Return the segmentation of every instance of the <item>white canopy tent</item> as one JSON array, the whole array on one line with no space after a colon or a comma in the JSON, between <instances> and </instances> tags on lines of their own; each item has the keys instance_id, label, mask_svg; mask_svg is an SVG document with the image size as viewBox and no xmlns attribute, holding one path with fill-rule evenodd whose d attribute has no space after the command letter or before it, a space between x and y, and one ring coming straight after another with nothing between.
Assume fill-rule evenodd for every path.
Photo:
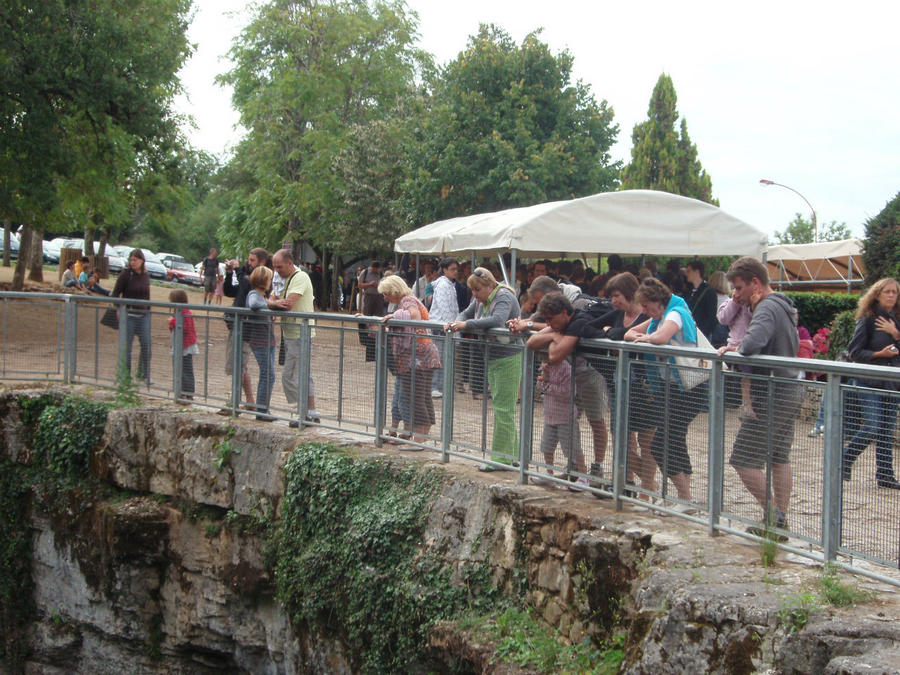
<instances>
[{"instance_id":1,"label":"white canopy tent","mask_svg":"<svg viewBox=\"0 0 900 675\"><path fill-rule=\"evenodd\" d=\"M833 289L846 287L848 293L853 287L863 285L865 270L862 260L862 242L859 238L806 244L787 244L770 246L766 254L771 283L778 288L802 288L808 290L816 287Z\"/></svg>"},{"instance_id":2,"label":"white canopy tent","mask_svg":"<svg viewBox=\"0 0 900 675\"><path fill-rule=\"evenodd\" d=\"M496 254L509 250L522 257L579 257L584 254L661 255L684 256L731 255L752 255L761 258L766 246L766 234L710 204L665 192L648 190L626 190L598 194L574 200L544 203L531 206L438 221L403 235L394 242L397 253L458 254L469 252Z\"/></svg>"}]
</instances>

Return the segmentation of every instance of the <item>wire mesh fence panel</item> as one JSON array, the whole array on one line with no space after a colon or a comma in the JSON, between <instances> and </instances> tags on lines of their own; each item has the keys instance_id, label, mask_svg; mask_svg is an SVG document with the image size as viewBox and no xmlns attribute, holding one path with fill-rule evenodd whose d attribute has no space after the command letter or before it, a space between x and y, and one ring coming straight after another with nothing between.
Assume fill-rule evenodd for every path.
<instances>
[{"instance_id":1,"label":"wire mesh fence panel","mask_svg":"<svg viewBox=\"0 0 900 675\"><path fill-rule=\"evenodd\" d=\"M654 507L675 511L702 510L710 500L722 506L719 527L790 539L793 550L824 551L827 558L863 558L894 567L900 566L900 489L893 466L900 379L893 369L821 361L814 367L827 375L825 382L747 374L737 367L773 368L773 359L727 357L698 383L695 369L669 363L656 346L583 342L559 369L541 365L540 355L527 354L519 337L496 334L447 337L430 326L405 325L421 333L393 331L404 322L370 323L339 315L317 315L312 339L304 316L298 374L292 377L289 359L278 363L279 313L191 308L198 349L192 354L193 392L181 343L173 349L173 306L155 303L129 315L123 303L122 332L114 317L111 328L100 322L109 303L90 297L0 293L0 377L7 380L67 380L116 386L120 354L125 354L138 392L172 400L179 372L183 397L192 396L191 403L230 410L236 364L246 364L247 378L238 401L259 403L261 372L271 385L266 416L295 423L307 404L325 424L361 433L418 433L423 447L442 447L495 467L515 463L524 448L528 473L576 489L610 490L618 458L638 497L667 497ZM249 316L275 323L260 360L251 340L235 343ZM723 461L721 476L710 474L709 458ZM805 367L796 360L777 359L790 371ZM626 439L615 439L617 418L627 431ZM222 314L240 315L230 330ZM309 386L310 399L300 402L300 395ZM519 432L531 430L520 448ZM709 389L717 393L710 412ZM565 478L588 481L572 486ZM444 425L443 409L453 417ZM406 399L406 413L396 405ZM397 367L397 354L407 367Z\"/></svg>"},{"instance_id":2,"label":"wire mesh fence panel","mask_svg":"<svg viewBox=\"0 0 900 675\"><path fill-rule=\"evenodd\" d=\"M379 328L377 324L355 323L330 323L317 322L316 333L312 347L312 370L316 393L316 408L323 422L330 421L350 428L363 430L374 433L374 418L376 399L376 342Z\"/></svg>"},{"instance_id":3,"label":"wire mesh fence panel","mask_svg":"<svg viewBox=\"0 0 900 675\"><path fill-rule=\"evenodd\" d=\"M612 408L610 390L613 385L616 363L615 358L605 353L577 353L570 359L572 390L571 404L574 408L574 419L580 422L578 430L584 461L570 460L569 469L577 472L578 479L595 487L609 489L612 483L612 452L611 447L613 425L610 413Z\"/></svg>"},{"instance_id":4,"label":"wire mesh fence panel","mask_svg":"<svg viewBox=\"0 0 900 675\"><path fill-rule=\"evenodd\" d=\"M77 330L75 346L76 352L76 360L72 381L102 383L113 386L116 381L118 358L118 314L115 306L108 303L90 303L75 303ZM108 316L113 323L109 326L101 323L101 319L107 314L107 310L111 310Z\"/></svg>"},{"instance_id":5,"label":"wire mesh fence panel","mask_svg":"<svg viewBox=\"0 0 900 675\"><path fill-rule=\"evenodd\" d=\"M725 437L725 463L723 487L723 516L752 524L748 530L752 534L765 533L767 526L771 531L780 530L780 538L789 533L816 541L821 538L821 489L810 485L809 476L821 471L821 456L808 447L798 447L795 453L795 430L804 388L801 381L729 372L725 378L739 378L747 381L739 383L746 396L740 407L729 411Z\"/></svg>"},{"instance_id":6,"label":"wire mesh fence panel","mask_svg":"<svg viewBox=\"0 0 900 675\"><path fill-rule=\"evenodd\" d=\"M626 414L626 422L628 431L625 478L636 486L648 498L660 495L661 477L657 463L652 452L653 442L660 423L658 412L660 390L651 386L646 365L643 360L633 359L628 362L629 371L627 379L627 396L624 403L627 407ZM610 408L614 410L618 393L614 390Z\"/></svg>"},{"instance_id":7,"label":"wire mesh fence panel","mask_svg":"<svg viewBox=\"0 0 900 675\"><path fill-rule=\"evenodd\" d=\"M896 479L894 455L897 415L900 397L897 392L874 387L849 385L842 385L842 459L841 550L900 567L900 486Z\"/></svg>"},{"instance_id":8,"label":"wire mesh fence panel","mask_svg":"<svg viewBox=\"0 0 900 675\"><path fill-rule=\"evenodd\" d=\"M486 371L486 355L484 340L476 336L459 335L453 338L455 371L454 376L456 390L454 399L452 443L455 451L467 452L482 458L491 436L489 405L490 399L487 392Z\"/></svg>"},{"instance_id":9,"label":"wire mesh fence panel","mask_svg":"<svg viewBox=\"0 0 900 675\"><path fill-rule=\"evenodd\" d=\"M703 497L698 500L693 496L705 494L708 482L708 435L706 414L708 399L707 381L701 369L683 367L664 362L649 362L645 364L648 386L652 394L652 414L656 420L656 429L651 442L650 452L657 465L660 475L660 494L667 499L675 499L692 509L699 507Z\"/></svg>"},{"instance_id":10,"label":"wire mesh fence panel","mask_svg":"<svg viewBox=\"0 0 900 675\"><path fill-rule=\"evenodd\" d=\"M531 477L531 481L538 484L550 484L541 474L574 482L576 487L580 484L586 487L589 468L585 458L585 446L584 427L590 424L581 414L584 403L579 397L576 360L585 366L583 359L570 358L557 363L550 363L546 353L542 353L535 361L537 375L529 373L535 380L539 401L534 401L533 412L531 461L535 465L531 468L539 475ZM596 421L597 416L591 411L592 416Z\"/></svg>"},{"instance_id":11,"label":"wire mesh fence panel","mask_svg":"<svg viewBox=\"0 0 900 675\"><path fill-rule=\"evenodd\" d=\"M64 375L64 334L65 310L62 302L50 300L3 298L0 308L0 371L0 377L8 379L62 379ZM41 330L34 330L35 325L42 326Z\"/></svg>"},{"instance_id":12,"label":"wire mesh fence panel","mask_svg":"<svg viewBox=\"0 0 900 675\"><path fill-rule=\"evenodd\" d=\"M441 441L440 406L435 404L441 397L433 396L435 376L441 365L440 350L430 331L423 328L414 333L412 328L404 326L393 326L385 334L384 346L385 352L384 360L392 377L388 380L385 404L388 413L386 417L389 433L421 443L428 441L437 442Z\"/></svg>"},{"instance_id":13,"label":"wire mesh fence panel","mask_svg":"<svg viewBox=\"0 0 900 675\"><path fill-rule=\"evenodd\" d=\"M471 453L501 464L509 465L517 461L519 453L519 436L518 399L522 373L522 345L514 342L498 343L493 336L464 337L454 337L454 360L460 370L460 380L467 391L457 393L454 399L453 438L454 450Z\"/></svg>"}]
</instances>

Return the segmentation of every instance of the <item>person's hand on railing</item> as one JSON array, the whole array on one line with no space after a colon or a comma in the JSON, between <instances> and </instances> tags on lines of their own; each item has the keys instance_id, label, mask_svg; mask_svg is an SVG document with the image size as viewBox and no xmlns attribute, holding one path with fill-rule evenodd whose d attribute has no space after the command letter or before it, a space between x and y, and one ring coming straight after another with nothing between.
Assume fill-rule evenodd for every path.
<instances>
[{"instance_id":1,"label":"person's hand on railing","mask_svg":"<svg viewBox=\"0 0 900 675\"><path fill-rule=\"evenodd\" d=\"M514 333L518 334L527 331L535 330L535 325L533 321L529 319L516 318L508 320L506 324L507 329Z\"/></svg>"},{"instance_id":2,"label":"person's hand on railing","mask_svg":"<svg viewBox=\"0 0 900 675\"><path fill-rule=\"evenodd\" d=\"M444 327L444 331L449 333L458 332L465 330L467 321L454 321L447 323Z\"/></svg>"},{"instance_id":3,"label":"person's hand on railing","mask_svg":"<svg viewBox=\"0 0 900 675\"><path fill-rule=\"evenodd\" d=\"M718 355L723 355L724 353L737 350L737 345L725 345L718 348L717 351Z\"/></svg>"},{"instance_id":4,"label":"person's hand on railing","mask_svg":"<svg viewBox=\"0 0 900 675\"><path fill-rule=\"evenodd\" d=\"M391 314L387 314L382 317L381 320L382 323L386 323L395 316L392 312Z\"/></svg>"}]
</instances>

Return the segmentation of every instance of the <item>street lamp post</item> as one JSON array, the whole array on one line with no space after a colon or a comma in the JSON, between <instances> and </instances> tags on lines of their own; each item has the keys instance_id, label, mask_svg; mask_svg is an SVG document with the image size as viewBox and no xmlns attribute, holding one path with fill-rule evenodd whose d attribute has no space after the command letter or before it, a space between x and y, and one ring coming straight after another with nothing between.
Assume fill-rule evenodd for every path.
<instances>
[{"instance_id":1,"label":"street lamp post","mask_svg":"<svg viewBox=\"0 0 900 675\"><path fill-rule=\"evenodd\" d=\"M797 190L789 186L767 179L760 179L760 184L764 186L776 185L792 191L803 199L809 207L812 213L812 220L814 228L814 242L817 243L818 239L817 218L815 210L807 198Z\"/></svg>"}]
</instances>

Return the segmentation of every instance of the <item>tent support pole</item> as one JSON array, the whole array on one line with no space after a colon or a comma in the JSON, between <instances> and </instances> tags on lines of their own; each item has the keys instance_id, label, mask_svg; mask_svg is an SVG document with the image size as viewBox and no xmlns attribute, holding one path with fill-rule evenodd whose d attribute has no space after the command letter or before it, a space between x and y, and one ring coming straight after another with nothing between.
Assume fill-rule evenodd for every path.
<instances>
[{"instance_id":1,"label":"tent support pole","mask_svg":"<svg viewBox=\"0 0 900 675\"><path fill-rule=\"evenodd\" d=\"M517 253L516 249L511 249L510 275L511 281L510 285L513 289L517 288L516 284L517 262ZM516 296L518 297L518 292L516 292Z\"/></svg>"},{"instance_id":2,"label":"tent support pole","mask_svg":"<svg viewBox=\"0 0 900 675\"><path fill-rule=\"evenodd\" d=\"M851 291L853 276L853 258L851 254L848 258L848 280L847 289L848 295Z\"/></svg>"},{"instance_id":3,"label":"tent support pole","mask_svg":"<svg viewBox=\"0 0 900 675\"><path fill-rule=\"evenodd\" d=\"M504 281L507 285L510 285L510 278L507 272L503 258L502 252L498 257L499 262Z\"/></svg>"}]
</instances>

